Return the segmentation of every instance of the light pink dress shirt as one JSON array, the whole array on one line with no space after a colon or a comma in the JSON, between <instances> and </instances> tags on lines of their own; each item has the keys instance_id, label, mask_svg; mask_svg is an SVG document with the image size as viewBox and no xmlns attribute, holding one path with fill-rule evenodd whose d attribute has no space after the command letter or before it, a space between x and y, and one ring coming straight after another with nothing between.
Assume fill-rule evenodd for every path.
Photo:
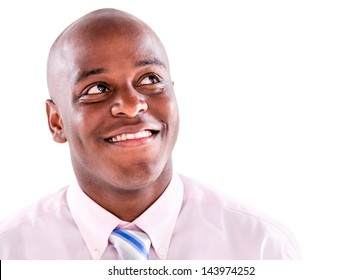
<instances>
[{"instance_id":1,"label":"light pink dress shirt","mask_svg":"<svg viewBox=\"0 0 361 280\"><path fill-rule=\"evenodd\" d=\"M108 240L112 230L118 226L125 228L139 228L148 234L151 239L150 259L176 259L180 260L193 259L246 259L250 260L265 259L299 259L300 255L298 247L292 235L288 230L278 223L250 208L245 206L213 189L202 185L186 177L174 175L170 184L160 198L141 215L131 223L121 220L98 205L85 194L78 185L74 184L44 198L35 204L25 209L15 217L0 224L0 259L119 259L115 248Z\"/></svg>"}]
</instances>

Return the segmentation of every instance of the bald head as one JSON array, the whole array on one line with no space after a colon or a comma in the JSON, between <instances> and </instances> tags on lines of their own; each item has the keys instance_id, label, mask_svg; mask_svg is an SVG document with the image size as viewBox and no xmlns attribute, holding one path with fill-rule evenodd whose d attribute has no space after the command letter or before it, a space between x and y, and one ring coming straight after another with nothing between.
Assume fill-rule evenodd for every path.
<instances>
[{"instance_id":1,"label":"bald head","mask_svg":"<svg viewBox=\"0 0 361 280\"><path fill-rule=\"evenodd\" d=\"M133 49L145 47L135 43L142 41L142 42L151 41L155 42L164 59L163 63L168 67L168 60L165 49L158 37L150 27L142 21L129 13L114 9L99 9L91 12L78 19L66 28L55 41L52 46L49 53L47 69L47 77L49 92L52 99L56 99L60 89L59 82L61 77L66 77L70 80L69 73L69 66L78 61L71 61L79 52L85 52L89 46L101 46L107 44L112 44L112 40L116 37L122 36L134 42Z\"/></svg>"}]
</instances>

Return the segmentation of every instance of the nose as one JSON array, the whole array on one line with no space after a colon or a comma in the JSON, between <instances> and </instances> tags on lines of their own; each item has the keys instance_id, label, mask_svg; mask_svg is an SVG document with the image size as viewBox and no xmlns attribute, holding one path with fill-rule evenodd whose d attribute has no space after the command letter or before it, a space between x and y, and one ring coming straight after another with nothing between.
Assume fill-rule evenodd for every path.
<instances>
[{"instance_id":1,"label":"nose","mask_svg":"<svg viewBox=\"0 0 361 280\"><path fill-rule=\"evenodd\" d=\"M148 105L145 100L141 97L139 93L121 92L123 93L119 93L117 98L113 104L111 108L111 115L115 117L119 117L124 116L131 118L136 117L139 113L147 111L148 107Z\"/></svg>"}]
</instances>

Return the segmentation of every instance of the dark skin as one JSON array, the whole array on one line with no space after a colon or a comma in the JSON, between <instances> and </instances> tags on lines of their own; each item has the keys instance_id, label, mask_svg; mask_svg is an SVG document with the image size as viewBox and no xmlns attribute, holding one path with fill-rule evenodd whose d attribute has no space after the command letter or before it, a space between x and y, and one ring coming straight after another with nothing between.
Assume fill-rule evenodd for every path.
<instances>
[{"instance_id":1,"label":"dark skin","mask_svg":"<svg viewBox=\"0 0 361 280\"><path fill-rule=\"evenodd\" d=\"M51 98L46 103L49 127L55 141L61 143L68 142L74 171L80 186L87 195L101 206L121 219L127 221L132 221L145 211L166 189L172 177L172 151L178 135L179 121L178 110L169 68L167 55L159 39L149 27L131 15L115 10L105 9L93 12L78 20L65 30L54 44L49 54L48 67L48 85Z\"/></svg>"}]
</instances>

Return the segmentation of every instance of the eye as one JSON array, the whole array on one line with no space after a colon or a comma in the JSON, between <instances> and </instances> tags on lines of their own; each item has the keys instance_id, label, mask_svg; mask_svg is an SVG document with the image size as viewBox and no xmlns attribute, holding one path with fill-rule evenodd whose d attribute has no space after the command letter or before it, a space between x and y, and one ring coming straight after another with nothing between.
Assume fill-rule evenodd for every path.
<instances>
[{"instance_id":1,"label":"eye","mask_svg":"<svg viewBox=\"0 0 361 280\"><path fill-rule=\"evenodd\" d=\"M93 86L86 91L87 96L88 95L92 95L105 93L109 91L108 87L106 85L102 84L97 84Z\"/></svg>"},{"instance_id":2,"label":"eye","mask_svg":"<svg viewBox=\"0 0 361 280\"><path fill-rule=\"evenodd\" d=\"M142 79L141 80L138 85L141 86L156 84L160 82L161 80L157 75L154 74L146 76Z\"/></svg>"}]
</instances>

